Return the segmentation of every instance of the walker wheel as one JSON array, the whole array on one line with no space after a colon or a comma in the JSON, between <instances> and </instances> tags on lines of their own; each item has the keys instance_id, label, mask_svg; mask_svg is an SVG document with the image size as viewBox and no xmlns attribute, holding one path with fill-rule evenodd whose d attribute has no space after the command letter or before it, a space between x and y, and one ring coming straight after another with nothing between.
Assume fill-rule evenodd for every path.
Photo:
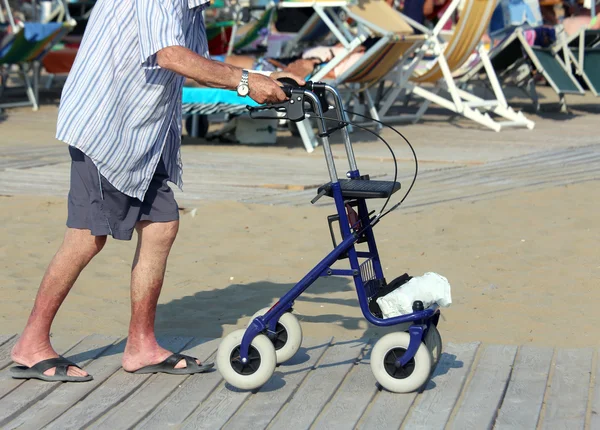
<instances>
[{"instance_id":1,"label":"walker wheel","mask_svg":"<svg viewBox=\"0 0 600 430\"><path fill-rule=\"evenodd\" d=\"M242 363L240 356L240 351L241 343L245 330L241 329L233 332L228 335L222 340L217 353L216 363L219 371L225 380L234 387L244 390L251 390L259 388L269 380L275 371L276 363L276 357L275 350L271 341L264 335L260 334L254 338L249 348L249 359L247 363Z\"/></svg>"},{"instance_id":2,"label":"walker wheel","mask_svg":"<svg viewBox=\"0 0 600 430\"><path fill-rule=\"evenodd\" d=\"M296 316L289 312L285 312L280 318L276 325L275 333L271 336L268 336L271 340L276 351L277 359L277 364L284 363L293 357L299 349L302 343L303 335L301 326ZM271 308L264 308L254 314L250 320L249 325L256 317L263 316Z\"/></svg>"},{"instance_id":3,"label":"walker wheel","mask_svg":"<svg viewBox=\"0 0 600 430\"><path fill-rule=\"evenodd\" d=\"M438 329L435 324L431 323L426 335L424 337L423 341L431 354L432 360L431 374L435 369L440 359L442 354L442 339Z\"/></svg>"},{"instance_id":4,"label":"walker wheel","mask_svg":"<svg viewBox=\"0 0 600 430\"><path fill-rule=\"evenodd\" d=\"M185 121L185 128L188 136L192 137L205 138L207 134L209 129L209 125L208 116L204 115L193 115L187 117ZM193 126L194 116L198 116L198 136L192 136L192 132Z\"/></svg>"},{"instance_id":5,"label":"walker wheel","mask_svg":"<svg viewBox=\"0 0 600 430\"><path fill-rule=\"evenodd\" d=\"M422 387L427 381L430 374L432 362L430 352L422 342L413 358L407 364L401 367L396 367L395 361L407 352L410 341L410 334L403 332L385 334L375 345L371 353L371 369L376 379L382 387L389 391L396 393L407 393L415 391Z\"/></svg>"}]
</instances>

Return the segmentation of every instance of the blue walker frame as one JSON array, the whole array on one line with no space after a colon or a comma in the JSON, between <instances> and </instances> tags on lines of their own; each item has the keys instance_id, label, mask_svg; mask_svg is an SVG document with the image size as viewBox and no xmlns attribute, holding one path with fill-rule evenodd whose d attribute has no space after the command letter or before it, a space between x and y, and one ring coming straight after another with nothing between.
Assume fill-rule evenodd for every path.
<instances>
[{"instance_id":1,"label":"blue walker frame","mask_svg":"<svg viewBox=\"0 0 600 430\"><path fill-rule=\"evenodd\" d=\"M353 278L361 310L366 320L375 326L386 327L400 324L413 323L409 328L410 341L406 353L397 359L396 366L402 367L413 359L429 327L439 316L439 307L435 304L422 310L391 318L380 318L372 314L369 308L369 300L377 293L366 285L371 281L381 281L385 280L365 198L352 198L357 202L359 221L364 227L360 233L351 230L341 186L336 171L335 164L328 138L329 134L325 125L322 104L324 92L331 94L335 102L334 108L340 121L338 127L342 132L350 168L347 174L348 179L356 179L362 177L358 170L347 128L347 122L340 95L334 88L326 84L308 82L304 88L286 88L291 101L296 100L300 103L309 102L318 116L319 136L324 150L331 180L331 191L339 218L342 241L272 307L262 316L256 317L247 328L242 339L240 350L241 363L247 363L250 344L258 334L265 332L275 332L277 322L284 313L290 311L295 300L320 277L339 276ZM330 268L340 257L347 253L351 269L336 269ZM356 249L357 241L364 236L368 245L368 252L361 252ZM303 118L289 118L296 121L310 117L302 110ZM359 258L365 259L361 264ZM321 97L316 94L319 90Z\"/></svg>"}]
</instances>

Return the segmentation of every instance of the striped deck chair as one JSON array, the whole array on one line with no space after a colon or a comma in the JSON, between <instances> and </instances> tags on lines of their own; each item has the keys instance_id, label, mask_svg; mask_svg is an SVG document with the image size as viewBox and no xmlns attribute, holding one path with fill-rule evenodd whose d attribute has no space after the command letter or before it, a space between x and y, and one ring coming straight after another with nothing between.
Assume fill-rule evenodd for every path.
<instances>
[{"instance_id":1,"label":"striped deck chair","mask_svg":"<svg viewBox=\"0 0 600 430\"><path fill-rule=\"evenodd\" d=\"M395 69L400 60L404 60L403 67L397 70L400 75L411 76L417 63L410 58L427 41L427 36L423 34L415 34L415 29L409 24L409 20L403 15L395 10L384 1L380 0L364 0L347 8L348 15L359 25L367 29L370 36L380 39L363 56L360 61L356 63L335 80L335 84L353 84L366 98L370 113L375 119L379 119L380 115L376 110L368 88L374 84L380 82Z\"/></svg>"},{"instance_id":2,"label":"striped deck chair","mask_svg":"<svg viewBox=\"0 0 600 430\"><path fill-rule=\"evenodd\" d=\"M402 15L382 0L362 0L357 4L344 7L347 14L357 25L359 30L379 40L362 54L360 58L338 76L330 80L335 87L348 87L347 96L360 108L365 105L371 117L375 119L381 119L369 91L370 87L381 81L393 71L403 58L410 56L423 45L427 36L414 34L413 28L403 19ZM313 148L318 143L307 122L298 123L298 132L305 142L306 147L309 141ZM416 62L407 62L404 66L403 71L407 76L411 75ZM326 75L311 79L315 80L328 80ZM380 129L382 125L378 124L376 128ZM361 118L355 122L363 122Z\"/></svg>"},{"instance_id":3,"label":"striped deck chair","mask_svg":"<svg viewBox=\"0 0 600 430\"><path fill-rule=\"evenodd\" d=\"M53 46L61 40L73 27L71 23L25 23L23 27L12 27L16 30L8 38L4 38L4 42L0 49L0 73L2 73L2 85L0 89L0 98L6 90L8 77L12 75L11 66L18 66L18 74L24 81L28 101L6 103L0 104L0 107L33 106L33 110L38 110L39 72L41 59L51 50Z\"/></svg>"},{"instance_id":4,"label":"striped deck chair","mask_svg":"<svg viewBox=\"0 0 600 430\"><path fill-rule=\"evenodd\" d=\"M403 119L410 117L415 122L420 120L430 105L434 103L496 131L506 127L526 127L530 129L534 128L534 123L526 118L521 112L516 112L508 105L500 84L488 56L481 43L481 38L486 31L493 13L497 5L497 0L453 0L433 31L428 43L432 44L434 49L440 52L433 66L420 75L415 75L407 82L402 84L409 93L423 99L423 103L415 115L398 117L384 117L384 120ZM458 79L455 75L470 58L475 51L477 51L494 93L494 99L485 100L466 90L459 88ZM457 9L461 1L464 1L459 20L446 46L443 47L438 37L444 24ZM492 118L490 113L503 118L502 122ZM388 100L383 104L387 109L392 103ZM441 91L447 92L448 96L439 95Z\"/></svg>"},{"instance_id":5,"label":"striped deck chair","mask_svg":"<svg viewBox=\"0 0 600 430\"><path fill-rule=\"evenodd\" d=\"M235 91L200 87L184 87L182 94L182 113L186 120L186 128L190 136L195 137L204 137L208 130L208 115L225 114L235 116L242 115L247 113L247 106L259 106L252 99L239 97ZM216 135L223 134L229 131L233 122L229 121ZM304 141L306 151L311 153L314 149L312 145L307 145L307 141Z\"/></svg>"}]
</instances>

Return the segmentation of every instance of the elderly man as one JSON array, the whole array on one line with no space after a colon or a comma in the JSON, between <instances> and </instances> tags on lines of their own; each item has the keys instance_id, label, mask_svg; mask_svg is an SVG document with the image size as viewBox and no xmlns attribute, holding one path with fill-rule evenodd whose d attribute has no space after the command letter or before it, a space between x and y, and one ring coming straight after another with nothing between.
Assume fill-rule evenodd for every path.
<instances>
[{"instance_id":1,"label":"elderly man","mask_svg":"<svg viewBox=\"0 0 600 430\"><path fill-rule=\"evenodd\" d=\"M71 160L71 187L69 191L67 229L63 242L44 275L28 322L12 353L12 360L21 365L13 368L14 378L35 378L50 381L87 381L93 377L57 354L51 346L49 334L54 317L82 270L104 248L108 234L116 239L130 240L135 229L138 241L131 273L131 316L129 334L122 361L123 370L130 372L200 373L212 367L193 358L170 352L158 346L154 332L155 312L164 277L167 259L178 230L178 207L167 181L182 186L182 165L180 157L181 115L181 89L186 77L206 86L234 90L242 97L248 96L260 103L284 101L286 97L276 80L285 74L261 75L208 59L203 10L210 0L99 0L94 7L78 54L63 91L58 117L57 138L69 144Z\"/></svg>"}]
</instances>

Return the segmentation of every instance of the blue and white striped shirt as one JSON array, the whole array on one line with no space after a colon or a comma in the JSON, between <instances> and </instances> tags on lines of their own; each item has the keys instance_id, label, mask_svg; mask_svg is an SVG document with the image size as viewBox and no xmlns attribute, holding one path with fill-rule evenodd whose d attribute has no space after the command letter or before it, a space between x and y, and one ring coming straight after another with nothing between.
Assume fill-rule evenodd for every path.
<instances>
[{"instance_id":1,"label":"blue and white striped shirt","mask_svg":"<svg viewBox=\"0 0 600 430\"><path fill-rule=\"evenodd\" d=\"M185 78L173 72L159 67L156 62L156 53L167 46L183 46L208 58L208 49L202 12L210 0L98 0L94 7L78 53L62 93L57 124L57 138L79 149L92 159L100 172L112 185L125 194L143 200L158 163L162 155L171 181L182 188L182 167L180 154L181 132L181 93Z\"/></svg>"}]
</instances>

